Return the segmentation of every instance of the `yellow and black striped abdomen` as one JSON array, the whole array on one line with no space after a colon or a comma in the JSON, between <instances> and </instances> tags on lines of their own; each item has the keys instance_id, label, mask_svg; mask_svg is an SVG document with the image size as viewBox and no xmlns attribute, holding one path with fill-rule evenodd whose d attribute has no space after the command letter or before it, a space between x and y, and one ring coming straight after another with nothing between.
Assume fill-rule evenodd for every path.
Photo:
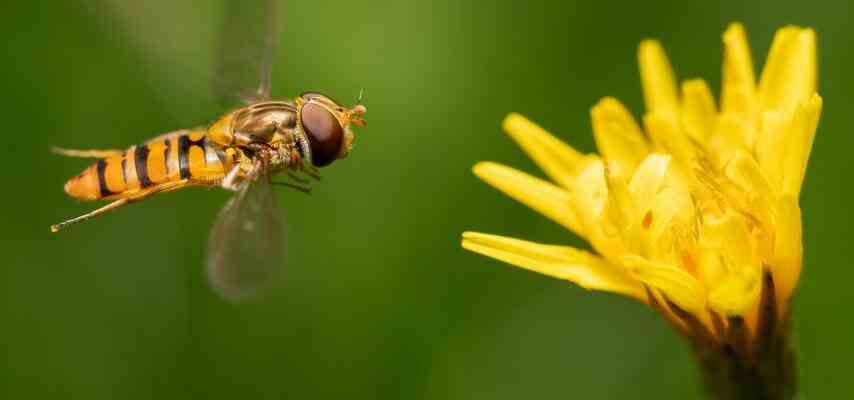
<instances>
[{"instance_id":1,"label":"yellow and black striped abdomen","mask_svg":"<svg viewBox=\"0 0 854 400\"><path fill-rule=\"evenodd\" d=\"M207 139L204 131L181 131L174 134L160 137L148 143L131 147L122 154L101 159L67 182L64 189L70 196L83 200L94 200L120 198L136 194L140 191L154 188L165 183L188 180L191 185L206 184L215 184L224 176L226 169L217 155L217 150L212 142Z\"/></svg>"}]
</instances>

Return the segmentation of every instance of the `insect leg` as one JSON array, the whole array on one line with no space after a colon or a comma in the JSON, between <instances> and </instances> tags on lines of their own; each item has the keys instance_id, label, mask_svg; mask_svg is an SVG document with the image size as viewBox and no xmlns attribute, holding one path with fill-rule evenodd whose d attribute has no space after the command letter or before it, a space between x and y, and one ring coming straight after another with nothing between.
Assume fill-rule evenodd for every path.
<instances>
[{"instance_id":1,"label":"insect leg","mask_svg":"<svg viewBox=\"0 0 854 400\"><path fill-rule=\"evenodd\" d=\"M289 187L300 191L307 194L311 194L311 187L305 184L297 182L298 183L288 182L271 181L270 184L273 185Z\"/></svg>"},{"instance_id":2,"label":"insect leg","mask_svg":"<svg viewBox=\"0 0 854 400\"><path fill-rule=\"evenodd\" d=\"M300 170L301 171L308 175L316 180L320 181L321 179L318 169L313 166L311 166L303 164Z\"/></svg>"},{"instance_id":3,"label":"insect leg","mask_svg":"<svg viewBox=\"0 0 854 400\"><path fill-rule=\"evenodd\" d=\"M91 150L69 149L58 147L52 147L51 150L56 154L70 157L91 158L106 158L119 155L123 155L126 151L111 149L95 149Z\"/></svg>"},{"instance_id":4,"label":"insect leg","mask_svg":"<svg viewBox=\"0 0 854 400\"><path fill-rule=\"evenodd\" d=\"M295 181L302 184L307 184L311 181L299 175L298 175L294 172L290 171L287 172L288 177L289 177Z\"/></svg>"},{"instance_id":5,"label":"insect leg","mask_svg":"<svg viewBox=\"0 0 854 400\"><path fill-rule=\"evenodd\" d=\"M102 207L87 213L51 226L51 232L57 232L66 226L87 220L122 206L128 204L141 200L154 194L174 190L186 185L188 181L187 179L178 181L165 183L117 200L110 203Z\"/></svg>"},{"instance_id":6,"label":"insect leg","mask_svg":"<svg viewBox=\"0 0 854 400\"><path fill-rule=\"evenodd\" d=\"M221 181L221 187L227 190L233 191L237 191L238 187L237 180L240 169L239 165L232 168Z\"/></svg>"},{"instance_id":7,"label":"insect leg","mask_svg":"<svg viewBox=\"0 0 854 400\"><path fill-rule=\"evenodd\" d=\"M66 226L72 224L84 221L91 218L129 203L131 199L127 198L123 198L115 201L95 210L77 217L64 221L60 223L51 225L51 232L57 232Z\"/></svg>"}]
</instances>

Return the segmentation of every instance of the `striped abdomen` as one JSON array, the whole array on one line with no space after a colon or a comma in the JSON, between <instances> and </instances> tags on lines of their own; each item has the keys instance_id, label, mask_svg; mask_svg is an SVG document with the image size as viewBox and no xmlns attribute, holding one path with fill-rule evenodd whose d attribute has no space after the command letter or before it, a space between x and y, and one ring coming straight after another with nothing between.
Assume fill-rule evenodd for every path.
<instances>
[{"instance_id":1,"label":"striped abdomen","mask_svg":"<svg viewBox=\"0 0 854 400\"><path fill-rule=\"evenodd\" d=\"M191 184L216 184L223 177L228 166L224 166L217 155L217 150L207 138L204 131L182 131L155 139L147 143L129 148L123 154L101 159L67 182L64 190L72 197L84 200L93 200L119 198L131 195L147 189L154 188L161 184L189 179Z\"/></svg>"}]
</instances>

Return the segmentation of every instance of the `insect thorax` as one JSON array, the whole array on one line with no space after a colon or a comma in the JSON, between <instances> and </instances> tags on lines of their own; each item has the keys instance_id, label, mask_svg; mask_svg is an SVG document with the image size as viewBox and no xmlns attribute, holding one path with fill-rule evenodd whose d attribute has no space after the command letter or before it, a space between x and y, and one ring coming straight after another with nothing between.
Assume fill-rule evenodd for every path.
<instances>
[{"instance_id":1,"label":"insect thorax","mask_svg":"<svg viewBox=\"0 0 854 400\"><path fill-rule=\"evenodd\" d=\"M251 163L251 159L262 154L273 170L296 167L300 162L308 145L304 136L297 133L297 108L292 102L270 101L250 105L227 114L212 124L208 129L208 134L212 141L223 147L238 165Z\"/></svg>"}]
</instances>

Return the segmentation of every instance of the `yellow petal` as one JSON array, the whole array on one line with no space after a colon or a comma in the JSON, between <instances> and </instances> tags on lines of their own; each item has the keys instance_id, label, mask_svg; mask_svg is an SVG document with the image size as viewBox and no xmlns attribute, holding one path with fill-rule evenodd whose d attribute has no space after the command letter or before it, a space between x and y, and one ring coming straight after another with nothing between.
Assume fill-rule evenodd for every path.
<instances>
[{"instance_id":1,"label":"yellow petal","mask_svg":"<svg viewBox=\"0 0 854 400\"><path fill-rule=\"evenodd\" d=\"M757 143L756 154L761 167L777 190L786 194L799 195L822 107L822 100L817 94L813 94L810 98L799 105L793 114L769 111L763 113L763 125Z\"/></svg>"},{"instance_id":2,"label":"yellow petal","mask_svg":"<svg viewBox=\"0 0 854 400\"><path fill-rule=\"evenodd\" d=\"M582 154L521 115L516 113L511 113L504 120L502 124L504 129L517 143L523 150L551 179L566 188L571 187L574 178L586 164L590 157Z\"/></svg>"},{"instance_id":3,"label":"yellow petal","mask_svg":"<svg viewBox=\"0 0 854 400\"><path fill-rule=\"evenodd\" d=\"M767 208L770 207L770 202L774 195L773 188L767 178L762 172L757 162L747 151L742 150L736 152L733 157L724 169L726 177L738 187L742 192L751 194L762 200L762 205Z\"/></svg>"},{"instance_id":4,"label":"yellow petal","mask_svg":"<svg viewBox=\"0 0 854 400\"><path fill-rule=\"evenodd\" d=\"M573 282L586 289L613 292L644 301L646 297L641 284L629 276L622 269L607 262L600 257L569 247L540 244L522 240L473 232L463 232L462 248L526 269L557 278Z\"/></svg>"},{"instance_id":5,"label":"yellow petal","mask_svg":"<svg viewBox=\"0 0 854 400\"><path fill-rule=\"evenodd\" d=\"M573 195L573 207L583 227L586 234L589 228L599 225L599 220L606 204L608 193L606 183L604 177L604 164L600 161L596 161L591 163L581 172L576 180L572 189Z\"/></svg>"},{"instance_id":6,"label":"yellow petal","mask_svg":"<svg viewBox=\"0 0 854 400\"><path fill-rule=\"evenodd\" d=\"M647 114L644 119L646 129L654 143L659 147L672 155L679 164L686 172L690 172L693 168L696 158L696 147L683 132L675 116L661 113Z\"/></svg>"},{"instance_id":7,"label":"yellow petal","mask_svg":"<svg viewBox=\"0 0 854 400\"><path fill-rule=\"evenodd\" d=\"M697 142L705 144L716 128L717 118L717 112L713 96L706 82L701 79L696 79L685 81L682 86L682 123L687 135Z\"/></svg>"},{"instance_id":8,"label":"yellow petal","mask_svg":"<svg viewBox=\"0 0 854 400\"><path fill-rule=\"evenodd\" d=\"M752 113L754 109L755 96L755 78L750 50L742 24L734 23L729 26L723 36L724 50L723 75L721 107L724 112Z\"/></svg>"},{"instance_id":9,"label":"yellow petal","mask_svg":"<svg viewBox=\"0 0 854 400\"><path fill-rule=\"evenodd\" d=\"M718 313L727 316L744 315L752 306L756 305L760 295L761 283L761 265L756 265L751 268L757 272L743 275L737 274L731 274L727 276L717 285L709 291L708 299L709 307Z\"/></svg>"},{"instance_id":10,"label":"yellow petal","mask_svg":"<svg viewBox=\"0 0 854 400\"><path fill-rule=\"evenodd\" d=\"M725 315L742 315L747 312L748 308L758 301L761 286L762 264L756 249L754 238L750 234L747 222L743 216L730 209L726 214L718 218L710 217L706 219L703 228L701 243L705 250L719 253L725 271L722 279L716 282L706 282L709 292L709 306L714 310Z\"/></svg>"},{"instance_id":11,"label":"yellow petal","mask_svg":"<svg viewBox=\"0 0 854 400\"><path fill-rule=\"evenodd\" d=\"M619 166L609 162L605 164L605 175L608 192L608 200L607 211L616 225L624 227L632 223L634 215L632 200L624 174Z\"/></svg>"},{"instance_id":12,"label":"yellow petal","mask_svg":"<svg viewBox=\"0 0 854 400\"><path fill-rule=\"evenodd\" d=\"M792 122L792 114L779 111L766 111L762 113L762 127L757 139L755 152L757 160L763 171L775 189L779 191L782 187L784 165L787 161L788 154L786 154L786 135Z\"/></svg>"},{"instance_id":13,"label":"yellow petal","mask_svg":"<svg viewBox=\"0 0 854 400\"><path fill-rule=\"evenodd\" d=\"M756 134L751 132L752 127L748 125L746 120L736 113L723 113L720 116L716 131L710 142L710 152L717 163L718 167L724 166L737 151L745 151L750 148L748 144L751 136Z\"/></svg>"},{"instance_id":14,"label":"yellow petal","mask_svg":"<svg viewBox=\"0 0 854 400\"><path fill-rule=\"evenodd\" d=\"M595 140L600 153L603 157L611 162L620 163L624 171L631 173L649 152L650 148L641 130L628 110L617 100L607 96L591 109L592 126Z\"/></svg>"},{"instance_id":15,"label":"yellow petal","mask_svg":"<svg viewBox=\"0 0 854 400\"><path fill-rule=\"evenodd\" d=\"M638 54L639 65L645 103L647 112L677 113L678 107L677 93L674 74L669 61L660 43L654 40L645 40L640 43Z\"/></svg>"},{"instance_id":16,"label":"yellow petal","mask_svg":"<svg viewBox=\"0 0 854 400\"><path fill-rule=\"evenodd\" d=\"M694 207L690 195L683 187L672 185L665 185L655 196L655 200L651 208L641 216L642 225L648 241L651 246L657 247L660 251L656 252L655 256L663 256L671 251L669 244L663 241L663 236L675 228L680 232L684 232L688 230L687 224L694 213ZM656 258L651 254L652 259Z\"/></svg>"},{"instance_id":17,"label":"yellow petal","mask_svg":"<svg viewBox=\"0 0 854 400\"><path fill-rule=\"evenodd\" d=\"M821 112L822 106L822 99L816 93L809 100L798 107L787 135L787 141L785 148L787 162L783 164L782 181L782 192L797 197L800 192Z\"/></svg>"},{"instance_id":18,"label":"yellow petal","mask_svg":"<svg viewBox=\"0 0 854 400\"><path fill-rule=\"evenodd\" d=\"M726 267L719 251L720 244L715 244L711 242L712 239L708 237L701 237L697 258L697 273L698 279L702 281L706 286L711 287L715 286L727 275Z\"/></svg>"},{"instance_id":19,"label":"yellow petal","mask_svg":"<svg viewBox=\"0 0 854 400\"><path fill-rule=\"evenodd\" d=\"M609 194L605 178L604 165L600 159L591 163L581 172L576 180L572 189L573 197L573 207L578 217L583 230L584 236L598 253L609 259L625 251L621 233L622 226L614 225L610 218L606 218L605 212Z\"/></svg>"},{"instance_id":20,"label":"yellow petal","mask_svg":"<svg viewBox=\"0 0 854 400\"><path fill-rule=\"evenodd\" d=\"M775 284L778 302L778 309L785 310L792 293L797 285L802 266L802 255L803 251L802 238L801 211L798 205L797 198L791 195L787 195L780 198L776 207L777 213L776 226L777 230L775 246L775 258L769 262Z\"/></svg>"},{"instance_id":21,"label":"yellow petal","mask_svg":"<svg viewBox=\"0 0 854 400\"><path fill-rule=\"evenodd\" d=\"M705 298L703 290L699 281L686 271L678 267L663 263L653 262L632 254L627 254L620 257L621 262L629 270L632 275L645 284L659 290L680 307L689 312L695 313L703 309L705 305Z\"/></svg>"},{"instance_id":22,"label":"yellow petal","mask_svg":"<svg viewBox=\"0 0 854 400\"><path fill-rule=\"evenodd\" d=\"M671 242L678 239L671 234L666 240L663 236L666 232L673 233L684 230L682 225L693 215L693 204L687 189L669 171L671 156L659 153L653 153L648 156L635 171L628 186L631 202L627 212L631 212L630 218L619 226L622 230L626 239L626 249L630 252L655 260L666 259L672 252ZM616 185L609 184L609 189Z\"/></svg>"},{"instance_id":23,"label":"yellow petal","mask_svg":"<svg viewBox=\"0 0 854 400\"><path fill-rule=\"evenodd\" d=\"M635 217L639 219L643 218L643 214L647 213L657 201L657 196L664 182L670 163L671 157L667 155L659 153L653 153L647 157L636 171L632 177L629 185L629 189L637 214Z\"/></svg>"},{"instance_id":24,"label":"yellow petal","mask_svg":"<svg viewBox=\"0 0 854 400\"><path fill-rule=\"evenodd\" d=\"M774 223L772 214L773 200L776 196L771 184L761 170L754 158L747 151L741 150L736 152L724 169L724 173L727 178L737 189L738 193L728 193L732 202L741 206L754 218L758 221L765 234L762 245L763 254L771 253L770 247L773 243L774 233L773 229Z\"/></svg>"},{"instance_id":25,"label":"yellow petal","mask_svg":"<svg viewBox=\"0 0 854 400\"><path fill-rule=\"evenodd\" d=\"M648 253L644 255L653 260L661 261L672 254L672 241L681 240L680 236L688 233L695 214L694 205L687 187L675 170L671 169L670 156L658 153L654 153L645 159L632 178L629 187L632 197L636 214L635 221L639 221ZM665 233L669 234L665 240Z\"/></svg>"},{"instance_id":26,"label":"yellow petal","mask_svg":"<svg viewBox=\"0 0 854 400\"><path fill-rule=\"evenodd\" d=\"M609 163L605 163L605 180L607 185L608 199L605 211L610 219L611 225L614 229L613 235L619 235L622 239L624 245L628 251L642 253L643 247L640 235L640 222L636 216L634 209L634 205L629 191L626 177L619 164Z\"/></svg>"},{"instance_id":27,"label":"yellow petal","mask_svg":"<svg viewBox=\"0 0 854 400\"><path fill-rule=\"evenodd\" d=\"M758 262L758 256L753 250L752 241L744 217L729 209L722 217L709 216L704 220L701 243L706 247L717 250L722 258L725 267L731 272L743 265Z\"/></svg>"},{"instance_id":28,"label":"yellow petal","mask_svg":"<svg viewBox=\"0 0 854 400\"><path fill-rule=\"evenodd\" d=\"M572 195L565 190L550 183L503 165L490 162L480 162L474 166L473 171L475 175L512 198L522 203L577 234L582 235L578 219L572 208Z\"/></svg>"},{"instance_id":29,"label":"yellow petal","mask_svg":"<svg viewBox=\"0 0 854 400\"><path fill-rule=\"evenodd\" d=\"M815 33L812 29L803 29L793 26L788 26L777 31L774 38L765 67L761 76L758 90L760 101L764 109L790 112L802 101L816 91L817 71Z\"/></svg>"}]
</instances>

